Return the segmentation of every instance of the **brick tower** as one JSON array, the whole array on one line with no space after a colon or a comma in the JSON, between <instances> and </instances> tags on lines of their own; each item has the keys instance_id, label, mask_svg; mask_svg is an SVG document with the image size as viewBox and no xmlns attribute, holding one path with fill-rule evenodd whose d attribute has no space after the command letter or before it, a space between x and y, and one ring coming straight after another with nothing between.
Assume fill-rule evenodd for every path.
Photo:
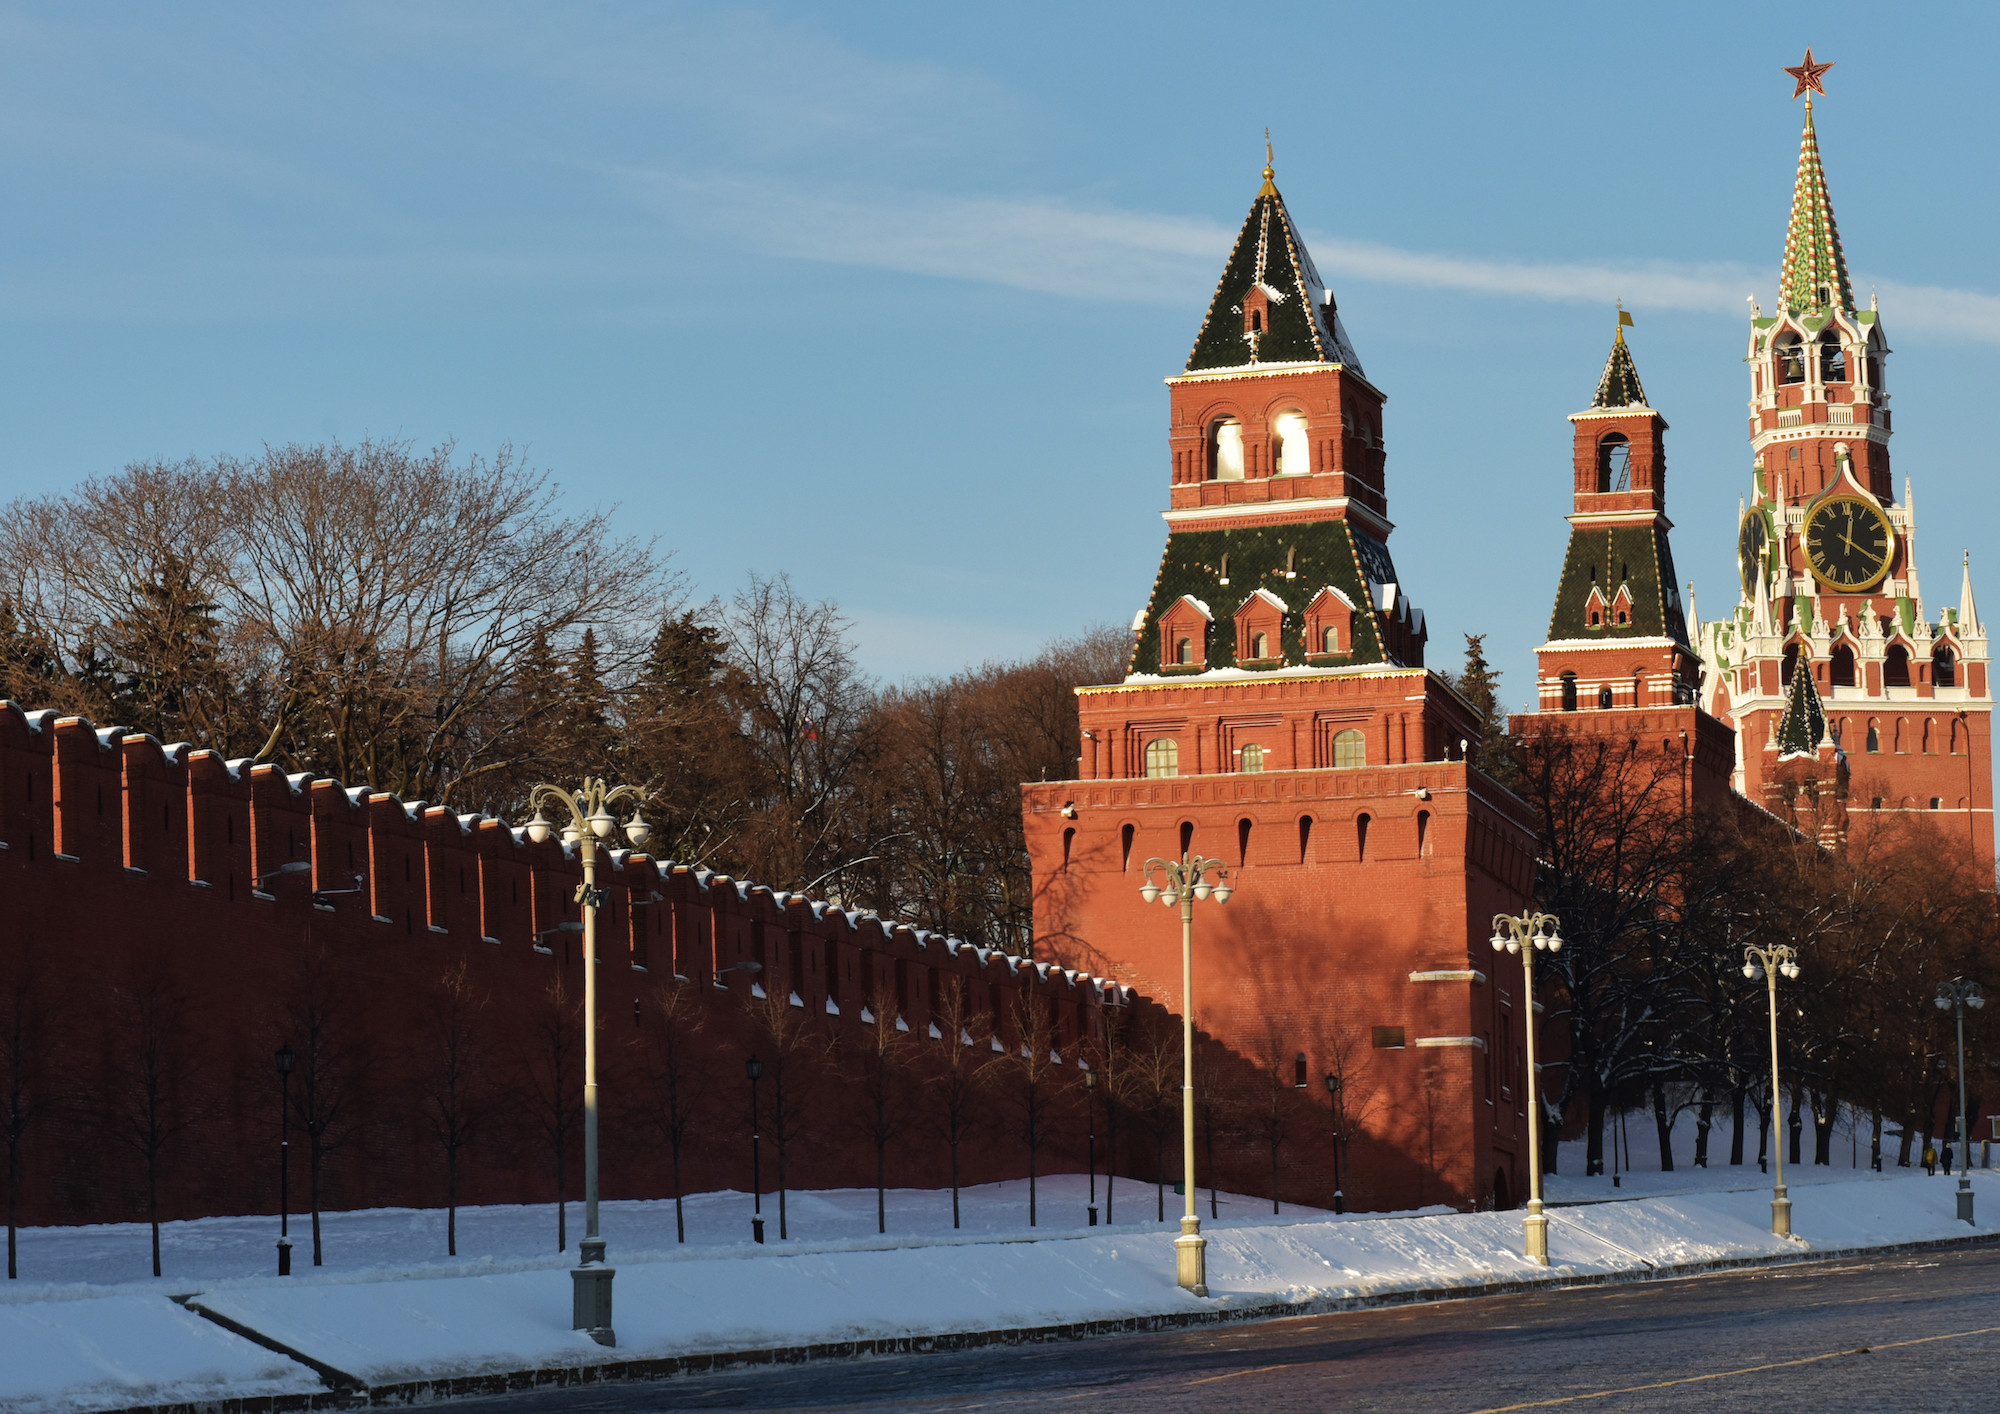
<instances>
[{"instance_id":1,"label":"brick tower","mask_svg":"<svg viewBox=\"0 0 2000 1414\"><path fill-rule=\"evenodd\" d=\"M1746 796L1762 802L1782 754L1778 730L1794 674L1810 672L1832 742L1849 769L1847 820L1855 839L1879 826L1921 815L1984 861L1994 854L1988 644L1975 607L1967 556L1956 603L1933 621L1925 608L1914 554L1916 519L1909 481L1896 503L1889 454L1893 423L1884 376L1890 352L1876 308L1857 309L1831 205L1809 95L1776 309L1768 317L1754 306L1749 330L1751 495L1739 523L1740 600L1731 616L1707 626L1701 637L1706 707L1738 729L1734 784ZM1801 90L1819 89L1816 68L1799 79Z\"/></svg>"},{"instance_id":2,"label":"brick tower","mask_svg":"<svg viewBox=\"0 0 2000 1414\"><path fill-rule=\"evenodd\" d=\"M1671 555L1665 497L1665 418L1649 405L1624 333L1631 317L1621 311L1613 343L1590 407L1571 416L1573 452L1572 530L1546 641L1538 650L1538 714L1512 719L1516 734L1531 734L1559 721L1564 729L1654 743L1682 762L1689 803L1726 797L1733 749L1730 728L1696 707L1700 665L1690 637Z\"/></svg>"},{"instance_id":3,"label":"brick tower","mask_svg":"<svg viewBox=\"0 0 2000 1414\"><path fill-rule=\"evenodd\" d=\"M1368 379L1267 167L1183 372L1170 378L1168 540L1150 598L1135 618L1131 671L1122 683L1078 690L1083 742L1078 779L1023 787L1039 957L1115 977L1178 1008L1181 950L1177 920L1139 896L1147 859L1195 852L1227 861L1236 897L1195 919L1197 1023L1262 1074L1305 1114L1316 1097L1319 1119L1296 1140L1301 1168L1285 1184L1299 1202L1331 1201L1334 1163L1310 1149L1330 1131L1325 1073L1346 1076L1348 1199L1356 1206L1404 1206L1420 1191L1465 1206L1514 1200L1526 1179L1518 971L1492 970L1491 916L1523 907L1532 883L1533 816L1467 759L1481 732L1473 710L1422 661L1426 629L1390 558L1380 392ZM1274 1160L1266 1150L1225 1181L1268 1186Z\"/></svg>"}]
</instances>

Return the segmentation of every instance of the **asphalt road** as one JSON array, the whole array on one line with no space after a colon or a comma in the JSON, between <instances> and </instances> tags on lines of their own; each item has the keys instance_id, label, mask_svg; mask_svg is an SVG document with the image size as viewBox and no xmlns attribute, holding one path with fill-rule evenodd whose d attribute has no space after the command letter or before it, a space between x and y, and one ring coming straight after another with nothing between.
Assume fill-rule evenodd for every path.
<instances>
[{"instance_id":1,"label":"asphalt road","mask_svg":"<svg viewBox=\"0 0 2000 1414\"><path fill-rule=\"evenodd\" d=\"M453 1402L454 1414L682 1410L797 1411L1012 1411L1079 1408L1112 1412L1354 1410L1468 1414L1537 1409L1596 1411L1897 1411L2000 1410L2000 1248L1977 1248L1921 1255L1804 1264L1653 1283L1635 1283L1042 1345L744 1370L640 1384L584 1387Z\"/></svg>"}]
</instances>

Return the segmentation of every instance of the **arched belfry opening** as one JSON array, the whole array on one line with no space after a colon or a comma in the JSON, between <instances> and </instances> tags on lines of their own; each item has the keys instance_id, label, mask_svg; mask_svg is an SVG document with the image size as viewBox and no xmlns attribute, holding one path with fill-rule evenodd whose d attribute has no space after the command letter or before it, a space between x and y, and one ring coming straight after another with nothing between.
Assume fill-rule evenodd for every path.
<instances>
[{"instance_id":1,"label":"arched belfry opening","mask_svg":"<svg viewBox=\"0 0 2000 1414\"><path fill-rule=\"evenodd\" d=\"M1631 490L1631 448L1629 440L1624 434L1615 431L1607 433L1599 440L1597 452L1597 490L1601 493L1622 492Z\"/></svg>"}]
</instances>

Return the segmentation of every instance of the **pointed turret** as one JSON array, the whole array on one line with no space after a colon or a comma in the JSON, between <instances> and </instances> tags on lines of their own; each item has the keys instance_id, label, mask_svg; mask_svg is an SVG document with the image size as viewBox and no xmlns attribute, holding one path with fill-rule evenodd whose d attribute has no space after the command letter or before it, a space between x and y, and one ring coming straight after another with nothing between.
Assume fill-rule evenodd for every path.
<instances>
[{"instance_id":1,"label":"pointed turret","mask_svg":"<svg viewBox=\"0 0 2000 1414\"><path fill-rule=\"evenodd\" d=\"M1318 273L1275 184L1268 146L1263 182L1236 241L1185 369L1189 372L1266 365L1324 364L1344 366L1366 377L1340 320L1334 297Z\"/></svg>"},{"instance_id":2,"label":"pointed turret","mask_svg":"<svg viewBox=\"0 0 2000 1414\"><path fill-rule=\"evenodd\" d=\"M1978 635L1982 632L1977 613L1969 567L1969 550L1965 554L1962 584L1957 619L1957 625L1962 635Z\"/></svg>"},{"instance_id":3,"label":"pointed turret","mask_svg":"<svg viewBox=\"0 0 2000 1414\"><path fill-rule=\"evenodd\" d=\"M1591 406L1593 410L1605 410L1648 407L1647 400L1622 330L1631 318L1621 310L1613 346L1599 381Z\"/></svg>"},{"instance_id":4,"label":"pointed turret","mask_svg":"<svg viewBox=\"0 0 2000 1414\"><path fill-rule=\"evenodd\" d=\"M1780 761L1801 757L1815 757L1826 736L1826 719L1810 670L1801 663L1787 691L1785 711L1776 737Z\"/></svg>"},{"instance_id":5,"label":"pointed turret","mask_svg":"<svg viewBox=\"0 0 2000 1414\"><path fill-rule=\"evenodd\" d=\"M1780 309L1801 310L1836 308L1851 315L1855 312L1855 302L1818 148L1811 101L1807 100L1798 168L1782 266L1779 296Z\"/></svg>"}]
</instances>

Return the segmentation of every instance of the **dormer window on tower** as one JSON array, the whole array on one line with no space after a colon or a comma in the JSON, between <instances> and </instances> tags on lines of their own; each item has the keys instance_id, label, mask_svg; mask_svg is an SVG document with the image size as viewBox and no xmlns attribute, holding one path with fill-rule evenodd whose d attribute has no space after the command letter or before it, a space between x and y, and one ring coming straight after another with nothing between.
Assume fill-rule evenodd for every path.
<instances>
[{"instance_id":1,"label":"dormer window on tower","mask_svg":"<svg viewBox=\"0 0 2000 1414\"><path fill-rule=\"evenodd\" d=\"M1241 421L1233 418L1221 418L1211 424L1208 440L1208 480L1239 481L1244 478L1243 432Z\"/></svg>"},{"instance_id":2,"label":"dormer window on tower","mask_svg":"<svg viewBox=\"0 0 2000 1414\"><path fill-rule=\"evenodd\" d=\"M1838 332L1830 327L1819 336L1820 375L1823 383L1843 383L1848 381L1846 356Z\"/></svg>"},{"instance_id":3,"label":"dormer window on tower","mask_svg":"<svg viewBox=\"0 0 2000 1414\"><path fill-rule=\"evenodd\" d=\"M1253 341L1268 330L1271 300L1270 292L1260 284L1252 287L1243 300L1244 335Z\"/></svg>"},{"instance_id":4,"label":"dormer window on tower","mask_svg":"<svg viewBox=\"0 0 2000 1414\"><path fill-rule=\"evenodd\" d=\"M1629 439L1621 433L1613 431L1605 434L1598 444L1597 490L1601 493L1624 492L1631 490L1630 446Z\"/></svg>"},{"instance_id":5,"label":"dormer window on tower","mask_svg":"<svg viewBox=\"0 0 2000 1414\"><path fill-rule=\"evenodd\" d=\"M1206 667L1206 646L1208 629L1212 620L1206 605L1190 596L1182 595L1159 618L1159 657L1162 668L1201 669Z\"/></svg>"},{"instance_id":6,"label":"dormer window on tower","mask_svg":"<svg viewBox=\"0 0 2000 1414\"><path fill-rule=\"evenodd\" d=\"M1287 604L1269 591L1259 588L1247 598L1234 615L1237 642L1236 657L1239 663L1269 663L1282 657L1282 627Z\"/></svg>"}]
</instances>

